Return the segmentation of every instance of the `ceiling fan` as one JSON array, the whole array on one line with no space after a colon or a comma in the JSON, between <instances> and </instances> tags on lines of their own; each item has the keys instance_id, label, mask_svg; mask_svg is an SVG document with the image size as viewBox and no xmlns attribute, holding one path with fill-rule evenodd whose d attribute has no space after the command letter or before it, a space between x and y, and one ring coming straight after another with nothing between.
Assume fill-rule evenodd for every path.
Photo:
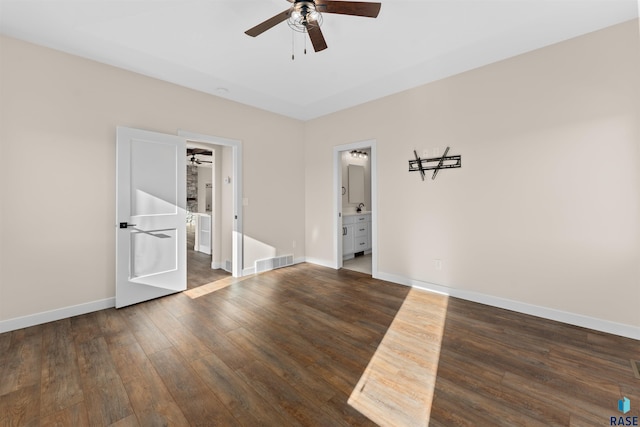
<instances>
[{"instance_id":1,"label":"ceiling fan","mask_svg":"<svg viewBox=\"0 0 640 427\"><path fill-rule=\"evenodd\" d=\"M191 165L199 165L205 163L212 163L212 161L202 160L196 158L196 155L200 155L211 156L212 152L204 149L192 148L187 148L187 155L191 157L189 161L190 161Z\"/></svg>"},{"instance_id":2,"label":"ceiling fan","mask_svg":"<svg viewBox=\"0 0 640 427\"><path fill-rule=\"evenodd\" d=\"M310 39L316 52L322 51L328 47L320 28L322 21L322 17L321 13L329 13L358 16L375 18L377 17L382 3L351 1L327 0L286 0L293 4L290 8L280 13L250 29L244 33L250 36L255 37L259 35L283 21L287 20L290 27L297 31L308 33Z\"/></svg>"}]
</instances>

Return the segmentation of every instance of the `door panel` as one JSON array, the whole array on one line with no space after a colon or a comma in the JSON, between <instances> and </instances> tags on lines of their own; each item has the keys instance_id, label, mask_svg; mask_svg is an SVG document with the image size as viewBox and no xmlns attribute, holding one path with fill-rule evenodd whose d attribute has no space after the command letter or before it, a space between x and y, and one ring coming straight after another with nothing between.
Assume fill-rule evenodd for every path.
<instances>
[{"instance_id":1,"label":"door panel","mask_svg":"<svg viewBox=\"0 0 640 427\"><path fill-rule=\"evenodd\" d=\"M186 289L186 141L181 137L122 127L117 128L117 176L116 203L117 207L116 284L116 307L123 307ZM128 228L119 227L123 223L128 223Z\"/></svg>"},{"instance_id":2,"label":"door panel","mask_svg":"<svg viewBox=\"0 0 640 427\"><path fill-rule=\"evenodd\" d=\"M150 275L167 273L177 270L177 260L178 256L176 247L177 237L176 230L158 230L154 232L143 232L133 229L131 235L132 268L130 273L132 280L141 280Z\"/></svg>"}]
</instances>

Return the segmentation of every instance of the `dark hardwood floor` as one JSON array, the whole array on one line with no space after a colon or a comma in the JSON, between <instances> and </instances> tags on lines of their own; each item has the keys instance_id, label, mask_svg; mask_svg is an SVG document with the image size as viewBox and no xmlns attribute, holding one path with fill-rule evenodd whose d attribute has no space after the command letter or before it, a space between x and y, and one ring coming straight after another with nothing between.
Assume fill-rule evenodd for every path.
<instances>
[{"instance_id":1,"label":"dark hardwood floor","mask_svg":"<svg viewBox=\"0 0 640 427\"><path fill-rule=\"evenodd\" d=\"M6 333L0 335L0 426L103 426L214 426L366 426L371 425L412 426L608 426L610 416L617 416L617 400L626 395L633 406L627 416L639 416L640 381L633 376L629 359L640 359L640 342L383 282L357 272L300 264L235 281L213 292L181 293L118 310L110 309Z\"/></svg>"}]
</instances>

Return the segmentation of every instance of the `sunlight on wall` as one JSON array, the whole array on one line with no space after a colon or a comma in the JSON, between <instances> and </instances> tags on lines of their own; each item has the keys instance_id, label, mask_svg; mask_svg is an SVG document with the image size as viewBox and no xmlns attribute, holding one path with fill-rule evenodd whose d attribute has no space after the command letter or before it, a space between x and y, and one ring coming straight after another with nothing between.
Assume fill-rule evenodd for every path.
<instances>
[{"instance_id":1,"label":"sunlight on wall","mask_svg":"<svg viewBox=\"0 0 640 427\"><path fill-rule=\"evenodd\" d=\"M277 252L275 247L245 234L243 242L244 258L244 263L245 267L253 266L256 260L275 257Z\"/></svg>"},{"instance_id":2,"label":"sunlight on wall","mask_svg":"<svg viewBox=\"0 0 640 427\"><path fill-rule=\"evenodd\" d=\"M412 289L409 293L348 400L350 405L373 421L382 426L428 426L432 401L436 382L442 337L448 305L448 296Z\"/></svg>"}]
</instances>

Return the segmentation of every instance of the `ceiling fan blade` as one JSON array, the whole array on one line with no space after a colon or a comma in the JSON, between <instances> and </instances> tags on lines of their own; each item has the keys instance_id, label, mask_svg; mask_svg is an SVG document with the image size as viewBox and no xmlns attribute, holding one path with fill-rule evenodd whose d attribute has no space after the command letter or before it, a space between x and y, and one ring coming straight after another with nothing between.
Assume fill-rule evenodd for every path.
<instances>
[{"instance_id":1,"label":"ceiling fan blade","mask_svg":"<svg viewBox=\"0 0 640 427\"><path fill-rule=\"evenodd\" d=\"M250 36L255 37L259 35L278 24L286 20L289 16L293 8L290 8L282 12L246 31L244 33Z\"/></svg>"},{"instance_id":2,"label":"ceiling fan blade","mask_svg":"<svg viewBox=\"0 0 640 427\"><path fill-rule=\"evenodd\" d=\"M212 155L212 152L209 150L197 148L187 148L187 154L190 155L199 155L197 154L206 155Z\"/></svg>"},{"instance_id":3,"label":"ceiling fan blade","mask_svg":"<svg viewBox=\"0 0 640 427\"><path fill-rule=\"evenodd\" d=\"M322 13L330 13L368 17L374 18L378 16L381 7L381 3L367 2L341 1L329 0L316 0L315 2L317 10Z\"/></svg>"},{"instance_id":4,"label":"ceiling fan blade","mask_svg":"<svg viewBox=\"0 0 640 427\"><path fill-rule=\"evenodd\" d=\"M315 20L309 20L309 24L307 27L307 31L308 33L314 48L314 51L317 52L321 51L327 48L327 45L321 30L320 27Z\"/></svg>"}]
</instances>

